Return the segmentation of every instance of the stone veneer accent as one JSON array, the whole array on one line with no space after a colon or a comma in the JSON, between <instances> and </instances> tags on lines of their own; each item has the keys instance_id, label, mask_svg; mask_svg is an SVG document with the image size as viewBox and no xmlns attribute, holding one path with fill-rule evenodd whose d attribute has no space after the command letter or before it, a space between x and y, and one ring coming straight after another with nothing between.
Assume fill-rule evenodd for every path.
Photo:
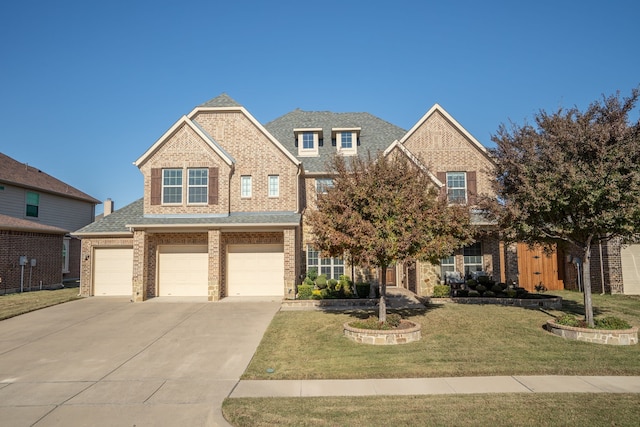
<instances>
[{"instance_id":1,"label":"stone veneer accent","mask_svg":"<svg viewBox=\"0 0 640 427\"><path fill-rule=\"evenodd\" d=\"M562 297L552 297L541 299L498 298L492 297L457 297L451 299L454 303L469 304L489 304L530 308L537 308L554 309L558 310L562 308ZM431 302L438 301L438 299L432 299Z\"/></svg>"},{"instance_id":2,"label":"stone veneer accent","mask_svg":"<svg viewBox=\"0 0 640 427\"><path fill-rule=\"evenodd\" d=\"M568 339L593 343L611 345L634 345L638 343L638 327L634 327L630 329L622 330L605 330L582 328L567 326L558 324L553 320L547 320L547 329L555 335Z\"/></svg>"},{"instance_id":3,"label":"stone veneer accent","mask_svg":"<svg viewBox=\"0 0 640 427\"><path fill-rule=\"evenodd\" d=\"M421 325L413 322L402 319L401 323L412 326L405 329L389 330L374 330L354 328L347 323L343 325L344 329L344 333L347 338L358 343L376 345L390 345L405 344L421 340Z\"/></svg>"}]
</instances>

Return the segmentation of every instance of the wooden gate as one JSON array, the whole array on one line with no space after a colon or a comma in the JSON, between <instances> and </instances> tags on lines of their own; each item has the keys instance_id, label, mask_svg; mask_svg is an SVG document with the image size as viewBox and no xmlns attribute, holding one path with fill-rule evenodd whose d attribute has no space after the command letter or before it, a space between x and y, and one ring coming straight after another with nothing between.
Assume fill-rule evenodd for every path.
<instances>
[{"instance_id":1,"label":"wooden gate","mask_svg":"<svg viewBox=\"0 0 640 427\"><path fill-rule=\"evenodd\" d=\"M517 243L518 267L518 282L519 286L526 289L531 292L535 292L535 286L539 284L543 284L547 290L560 290L564 289L562 266L558 262L558 253L556 249L550 254L545 253L540 247L529 248L527 244L523 243Z\"/></svg>"}]
</instances>

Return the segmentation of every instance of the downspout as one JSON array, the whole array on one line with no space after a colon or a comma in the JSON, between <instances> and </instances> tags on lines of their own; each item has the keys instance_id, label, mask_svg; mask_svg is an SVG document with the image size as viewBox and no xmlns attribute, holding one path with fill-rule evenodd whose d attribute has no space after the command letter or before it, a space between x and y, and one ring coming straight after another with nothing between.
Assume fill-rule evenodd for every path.
<instances>
[{"instance_id":1,"label":"downspout","mask_svg":"<svg viewBox=\"0 0 640 427\"><path fill-rule=\"evenodd\" d=\"M601 287L602 291L601 295L604 295L605 293L604 272L603 257L602 242L600 238L599 239L599 248L600 262L601 282Z\"/></svg>"}]
</instances>

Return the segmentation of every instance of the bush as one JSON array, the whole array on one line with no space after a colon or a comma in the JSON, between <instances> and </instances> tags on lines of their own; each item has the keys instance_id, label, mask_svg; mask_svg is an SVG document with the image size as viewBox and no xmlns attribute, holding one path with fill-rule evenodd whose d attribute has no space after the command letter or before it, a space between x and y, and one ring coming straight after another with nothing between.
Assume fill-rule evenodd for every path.
<instances>
[{"instance_id":1,"label":"bush","mask_svg":"<svg viewBox=\"0 0 640 427\"><path fill-rule=\"evenodd\" d=\"M349 277L345 275L341 275L339 278L339 282L338 283L340 286L343 294L345 298L350 298L353 296L352 293L352 283Z\"/></svg>"},{"instance_id":2,"label":"bush","mask_svg":"<svg viewBox=\"0 0 640 427\"><path fill-rule=\"evenodd\" d=\"M445 298L450 296L451 289L449 285L435 285L434 288L433 294L433 298Z\"/></svg>"},{"instance_id":3,"label":"bush","mask_svg":"<svg viewBox=\"0 0 640 427\"><path fill-rule=\"evenodd\" d=\"M475 289L477 282L473 279L468 279L470 280L466 280L465 284L467 284L465 285L471 289Z\"/></svg>"},{"instance_id":4,"label":"bush","mask_svg":"<svg viewBox=\"0 0 640 427\"><path fill-rule=\"evenodd\" d=\"M339 284L338 280L334 279L329 279L327 283L329 289L333 290L337 290L340 289L335 286Z\"/></svg>"},{"instance_id":5,"label":"bush","mask_svg":"<svg viewBox=\"0 0 640 427\"><path fill-rule=\"evenodd\" d=\"M306 277L303 282L304 285L308 285L312 287L313 289L314 284L313 280L312 280L308 277Z\"/></svg>"},{"instance_id":6,"label":"bush","mask_svg":"<svg viewBox=\"0 0 640 427\"><path fill-rule=\"evenodd\" d=\"M484 285L478 284L475 289L475 290L481 294L484 293L487 289Z\"/></svg>"},{"instance_id":7,"label":"bush","mask_svg":"<svg viewBox=\"0 0 640 427\"><path fill-rule=\"evenodd\" d=\"M311 299L312 296L313 286L305 283L298 286L298 299Z\"/></svg>"},{"instance_id":8,"label":"bush","mask_svg":"<svg viewBox=\"0 0 640 427\"><path fill-rule=\"evenodd\" d=\"M370 284L365 282L366 283L356 283L356 290L359 298L366 298L369 296L370 288Z\"/></svg>"},{"instance_id":9,"label":"bush","mask_svg":"<svg viewBox=\"0 0 640 427\"><path fill-rule=\"evenodd\" d=\"M498 285L504 290L508 288L508 285L506 284L507 283L501 282L496 285Z\"/></svg>"},{"instance_id":10,"label":"bush","mask_svg":"<svg viewBox=\"0 0 640 427\"><path fill-rule=\"evenodd\" d=\"M468 293L468 297L479 297L480 295L480 293L476 290L470 290Z\"/></svg>"},{"instance_id":11,"label":"bush","mask_svg":"<svg viewBox=\"0 0 640 427\"><path fill-rule=\"evenodd\" d=\"M381 323L378 318L379 317L372 316L362 320L358 320L350 323L351 326L356 328L374 330L389 330L397 328L401 322L401 316L395 313L388 313L386 317L386 323Z\"/></svg>"},{"instance_id":12,"label":"bush","mask_svg":"<svg viewBox=\"0 0 640 427\"><path fill-rule=\"evenodd\" d=\"M460 297L468 297L470 291L465 289L466 290L457 290L455 294L455 296Z\"/></svg>"},{"instance_id":13,"label":"bush","mask_svg":"<svg viewBox=\"0 0 640 427\"><path fill-rule=\"evenodd\" d=\"M318 275L317 270L316 268L312 268L307 271L307 277L314 283Z\"/></svg>"},{"instance_id":14,"label":"bush","mask_svg":"<svg viewBox=\"0 0 640 427\"><path fill-rule=\"evenodd\" d=\"M504 292L507 297L510 298L514 298L517 296L517 292L515 290L511 289L506 289Z\"/></svg>"},{"instance_id":15,"label":"bush","mask_svg":"<svg viewBox=\"0 0 640 427\"><path fill-rule=\"evenodd\" d=\"M594 319L594 322L596 329L607 329L611 330L622 329L630 329L631 325L624 320L613 316L609 316L599 319Z\"/></svg>"},{"instance_id":16,"label":"bush","mask_svg":"<svg viewBox=\"0 0 640 427\"><path fill-rule=\"evenodd\" d=\"M315 281L316 285L319 289L323 289L327 287L327 279L326 275L322 274L318 276L317 277Z\"/></svg>"},{"instance_id":17,"label":"bush","mask_svg":"<svg viewBox=\"0 0 640 427\"><path fill-rule=\"evenodd\" d=\"M494 284L491 288L490 290L495 293L497 294L502 292L504 288L499 284Z\"/></svg>"},{"instance_id":18,"label":"bush","mask_svg":"<svg viewBox=\"0 0 640 427\"><path fill-rule=\"evenodd\" d=\"M555 319L556 323L561 325L573 327L585 327L585 322L582 320L580 320L573 315L569 314L565 314Z\"/></svg>"},{"instance_id":19,"label":"bush","mask_svg":"<svg viewBox=\"0 0 640 427\"><path fill-rule=\"evenodd\" d=\"M484 297L494 297L497 295L492 291L485 291L483 294Z\"/></svg>"}]
</instances>

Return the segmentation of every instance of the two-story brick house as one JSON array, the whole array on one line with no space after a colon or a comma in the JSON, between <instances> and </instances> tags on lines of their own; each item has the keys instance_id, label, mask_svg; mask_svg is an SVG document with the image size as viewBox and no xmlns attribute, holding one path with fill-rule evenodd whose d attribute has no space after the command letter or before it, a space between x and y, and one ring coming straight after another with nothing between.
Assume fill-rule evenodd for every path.
<instances>
[{"instance_id":1,"label":"two-story brick house","mask_svg":"<svg viewBox=\"0 0 640 427\"><path fill-rule=\"evenodd\" d=\"M339 258L322 258L311 244L310 230L305 224L304 213L314 208L317 194L332 185L327 163L335 153L346 156L375 154L398 148L411 157L421 159L439 187L455 202L473 204L474 195L489 190L487 172L492 166L485 148L437 104L409 132L367 113L338 113L295 110L263 126L245 108L224 94L198 107L178 121L135 162L144 176L144 194L143 198L76 232L83 242L81 293L85 295L131 295L135 302L158 296L205 296L212 302L228 296L262 295L294 298L296 286L307 269L315 267L319 272L335 278L343 273L364 280L378 280L374 271L347 265ZM446 270L467 272L482 270L494 275L502 275L497 235L485 232L477 243L444 260L442 266L415 263L392 269L390 283L404 286L420 294L430 294L434 284L443 279ZM487 228L478 215L477 226Z\"/></svg>"},{"instance_id":2,"label":"two-story brick house","mask_svg":"<svg viewBox=\"0 0 640 427\"><path fill-rule=\"evenodd\" d=\"M69 233L94 221L95 215L95 207L100 201L38 169L0 153L0 279L0 293L5 293L31 289L48 288L60 285L65 278L74 279L80 277L80 241L76 238L71 237Z\"/></svg>"}]
</instances>

